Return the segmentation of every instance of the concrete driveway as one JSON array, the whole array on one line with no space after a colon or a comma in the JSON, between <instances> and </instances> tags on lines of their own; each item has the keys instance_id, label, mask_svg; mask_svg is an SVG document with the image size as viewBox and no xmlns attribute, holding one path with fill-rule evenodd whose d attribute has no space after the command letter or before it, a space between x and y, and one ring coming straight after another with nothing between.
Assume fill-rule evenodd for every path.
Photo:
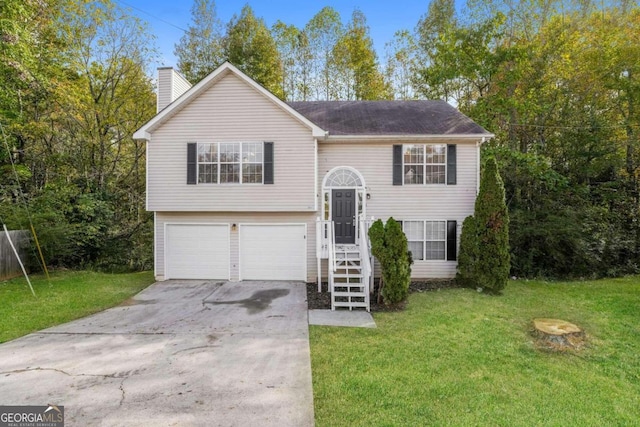
<instances>
[{"instance_id":1,"label":"concrete driveway","mask_svg":"<svg viewBox=\"0 0 640 427\"><path fill-rule=\"evenodd\" d=\"M123 305L86 318L46 330L0 345L0 405L64 405L66 425L239 426L313 426L313 403L308 332L306 290L303 283L271 282L220 283L197 281L168 281L153 285Z\"/></svg>"}]
</instances>

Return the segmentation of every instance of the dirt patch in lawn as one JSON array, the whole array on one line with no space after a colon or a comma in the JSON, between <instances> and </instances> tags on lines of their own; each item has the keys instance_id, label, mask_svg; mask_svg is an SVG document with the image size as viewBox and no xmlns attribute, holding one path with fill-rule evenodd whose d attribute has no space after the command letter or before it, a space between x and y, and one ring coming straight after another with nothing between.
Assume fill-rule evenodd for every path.
<instances>
[{"instance_id":1,"label":"dirt patch in lawn","mask_svg":"<svg viewBox=\"0 0 640 427\"><path fill-rule=\"evenodd\" d=\"M331 309L331 298L328 289L328 285L325 281L322 285L322 291L320 294L318 291L317 283L307 283L307 300L309 309ZM440 279L436 280L415 281L410 283L410 293L415 293L437 291L444 289L459 288L454 279ZM391 312L405 310L406 302L393 305L377 304L377 292L379 284L379 279L374 282L375 291L371 298L370 308L372 312Z\"/></svg>"}]
</instances>

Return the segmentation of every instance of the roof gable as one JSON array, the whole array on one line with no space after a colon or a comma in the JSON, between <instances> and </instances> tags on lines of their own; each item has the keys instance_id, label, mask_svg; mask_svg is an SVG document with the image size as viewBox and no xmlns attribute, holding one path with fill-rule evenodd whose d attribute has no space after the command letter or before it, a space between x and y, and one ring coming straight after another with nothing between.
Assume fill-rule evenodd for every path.
<instances>
[{"instance_id":1,"label":"roof gable","mask_svg":"<svg viewBox=\"0 0 640 427\"><path fill-rule=\"evenodd\" d=\"M168 121L175 115L230 73L231 73L299 122L311 130L313 137L327 139L368 139L420 137L479 138L490 138L494 136L472 120L444 101L429 101L425 100L407 101L310 101L285 103L230 63L225 62L196 85L192 87L156 115L133 134L133 138L149 140L152 132Z\"/></svg>"},{"instance_id":2,"label":"roof gable","mask_svg":"<svg viewBox=\"0 0 640 427\"><path fill-rule=\"evenodd\" d=\"M227 73L232 73L272 102L278 107L286 112L311 130L314 137L321 137L325 136L326 132L290 106L278 98L269 91L260 85L237 68L228 62L226 62L219 67L197 84L188 90L176 100L161 111L133 134L133 139L142 139L149 140L152 132L163 124L223 78Z\"/></svg>"},{"instance_id":3,"label":"roof gable","mask_svg":"<svg viewBox=\"0 0 640 427\"><path fill-rule=\"evenodd\" d=\"M491 137L492 135L465 115L444 101L434 101L419 100L415 101L328 101L290 102L289 105L334 136L437 136L480 136Z\"/></svg>"}]
</instances>

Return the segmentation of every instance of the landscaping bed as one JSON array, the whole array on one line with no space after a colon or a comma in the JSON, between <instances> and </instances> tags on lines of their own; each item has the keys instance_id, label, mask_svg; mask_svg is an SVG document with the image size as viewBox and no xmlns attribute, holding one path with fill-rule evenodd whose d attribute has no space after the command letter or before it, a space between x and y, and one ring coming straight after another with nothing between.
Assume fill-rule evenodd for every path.
<instances>
[{"instance_id":1,"label":"landscaping bed","mask_svg":"<svg viewBox=\"0 0 640 427\"><path fill-rule=\"evenodd\" d=\"M317 283L307 283L307 300L309 309L331 309L331 297L328 291L328 283L322 282L322 292L318 293ZM454 279L440 279L436 280L414 281L410 283L410 293L418 293L450 289L459 287ZM377 304L377 289L380 281L376 279L374 284L375 288L371 300L370 306L372 312L398 311L404 309L406 303L401 303L397 305Z\"/></svg>"}]
</instances>

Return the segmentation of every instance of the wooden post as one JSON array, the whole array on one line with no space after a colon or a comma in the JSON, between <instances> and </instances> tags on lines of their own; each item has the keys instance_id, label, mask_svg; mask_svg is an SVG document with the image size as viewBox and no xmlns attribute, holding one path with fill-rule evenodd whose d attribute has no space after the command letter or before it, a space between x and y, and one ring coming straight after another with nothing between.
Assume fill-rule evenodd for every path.
<instances>
[{"instance_id":1,"label":"wooden post","mask_svg":"<svg viewBox=\"0 0 640 427\"><path fill-rule=\"evenodd\" d=\"M10 237L9 232L5 224L3 222L3 228L8 241L18 261L24 275L27 281L31 291L34 297L36 297L36 295L33 288L24 266L22 262L19 254Z\"/></svg>"}]
</instances>

